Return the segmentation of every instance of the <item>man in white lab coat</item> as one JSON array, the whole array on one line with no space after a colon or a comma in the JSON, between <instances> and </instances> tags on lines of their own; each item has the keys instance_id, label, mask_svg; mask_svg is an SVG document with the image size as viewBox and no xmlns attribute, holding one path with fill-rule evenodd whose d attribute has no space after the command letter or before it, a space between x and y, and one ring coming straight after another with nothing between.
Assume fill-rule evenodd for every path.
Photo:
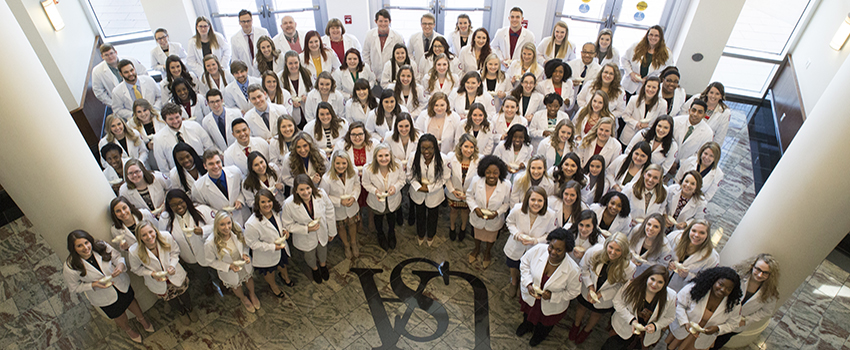
<instances>
[{"instance_id":1,"label":"man in white lab coat","mask_svg":"<svg viewBox=\"0 0 850 350\"><path fill-rule=\"evenodd\" d=\"M232 135L237 140L227 148L224 153L224 166L236 166L245 178L248 175L249 167L247 163L248 155L252 152L256 151L261 153L267 159L269 159L269 144L261 138L251 136L251 130L247 122L241 118L236 118L231 124Z\"/></svg>"},{"instance_id":2,"label":"man in white lab coat","mask_svg":"<svg viewBox=\"0 0 850 350\"><path fill-rule=\"evenodd\" d=\"M261 82L259 78L248 75L248 66L243 61L235 60L230 64L230 69L235 81L227 85L224 90L224 101L226 107L239 109L243 114L249 110L252 106L248 99L248 95L247 90L249 85L254 84L260 84Z\"/></svg>"},{"instance_id":3,"label":"man in white lab coat","mask_svg":"<svg viewBox=\"0 0 850 350\"><path fill-rule=\"evenodd\" d=\"M117 67L119 60L117 50L110 43L105 43L100 46L101 58L104 60L92 69L92 88L95 95L105 106L112 106L112 92L115 86L123 80ZM132 62L138 75L147 75L147 70L137 59L127 57Z\"/></svg>"},{"instance_id":4,"label":"man in white lab coat","mask_svg":"<svg viewBox=\"0 0 850 350\"><path fill-rule=\"evenodd\" d=\"M571 80L574 86L574 94L570 106L571 107L575 105L575 101L578 94L587 82L592 81L597 75L601 68L601 67L595 58L596 56L596 51L595 44L591 42L586 42L581 49L580 57L568 62L572 72Z\"/></svg>"},{"instance_id":5,"label":"man in white lab coat","mask_svg":"<svg viewBox=\"0 0 850 350\"><path fill-rule=\"evenodd\" d=\"M278 132L276 128L279 119L284 115L292 115L291 97L286 89L282 90L283 94L283 100L288 102L286 105L282 105L271 103L261 85L257 84L251 84L248 89L249 99L254 108L251 109L244 114L244 118L251 130L251 135L258 137L268 141L274 137Z\"/></svg>"},{"instance_id":6,"label":"man in white lab coat","mask_svg":"<svg viewBox=\"0 0 850 350\"><path fill-rule=\"evenodd\" d=\"M703 100L695 99L687 115L678 116L674 118L674 139L680 145L676 156L677 162L688 158L694 155L702 145L709 141L713 141L713 131L704 119L707 105Z\"/></svg>"},{"instance_id":7,"label":"man in white lab coat","mask_svg":"<svg viewBox=\"0 0 850 350\"><path fill-rule=\"evenodd\" d=\"M113 113L117 115L126 121L132 118L133 114L132 108L133 104L136 99L144 99L151 103L155 110L161 108L161 94L159 86L151 77L146 75L138 76L132 61L123 58L118 64L118 68L123 80L123 82L115 86L112 91L112 105Z\"/></svg>"},{"instance_id":8,"label":"man in white lab coat","mask_svg":"<svg viewBox=\"0 0 850 350\"><path fill-rule=\"evenodd\" d=\"M428 50L431 44L436 37L442 37L442 35L434 30L436 20L433 14L429 13L425 13L420 20L420 24L422 31L416 33L411 36L408 41L408 48L412 57L412 61L415 57L415 62L420 62L422 58ZM455 56L460 53L454 52Z\"/></svg>"},{"instance_id":9,"label":"man in white lab coat","mask_svg":"<svg viewBox=\"0 0 850 350\"><path fill-rule=\"evenodd\" d=\"M181 44L176 42L170 42L167 30L164 28L158 28L155 32L154 37L157 44L151 51L151 63L152 69L160 71L163 77L167 75L165 64L168 56L175 55L181 58L185 63L187 59L187 54Z\"/></svg>"},{"instance_id":10,"label":"man in white lab coat","mask_svg":"<svg viewBox=\"0 0 850 350\"><path fill-rule=\"evenodd\" d=\"M255 66L255 55L258 54L256 44L259 37L264 36L269 36L268 32L265 28L253 26L252 23L253 18L250 11L243 9L238 14L239 23L242 30L233 35L230 41L232 53L232 59L244 62L248 65L248 73L252 76L259 77L261 74Z\"/></svg>"},{"instance_id":11,"label":"man in white lab coat","mask_svg":"<svg viewBox=\"0 0 850 350\"><path fill-rule=\"evenodd\" d=\"M212 89L206 93L207 103L212 111L204 117L201 124L209 135L216 148L220 150L224 150L236 140L232 137L231 126L232 121L243 116L238 109L224 107L223 94L217 89Z\"/></svg>"},{"instance_id":12,"label":"man in white lab coat","mask_svg":"<svg viewBox=\"0 0 850 350\"><path fill-rule=\"evenodd\" d=\"M377 27L367 32L363 47L362 60L371 67L376 77L380 77L384 64L392 58L392 51L395 44L405 44L402 35L390 28L391 20L389 11L385 9L380 9L375 16L375 21Z\"/></svg>"},{"instance_id":13,"label":"man in white lab coat","mask_svg":"<svg viewBox=\"0 0 850 350\"><path fill-rule=\"evenodd\" d=\"M281 55L291 50L301 54L306 44L303 43L305 33L301 33L297 31L297 24L292 16L284 16L281 20L280 28L283 30L272 39L277 49L281 50Z\"/></svg>"},{"instance_id":14,"label":"man in white lab coat","mask_svg":"<svg viewBox=\"0 0 850 350\"><path fill-rule=\"evenodd\" d=\"M510 26L499 29L493 37L491 44L492 51L499 57L502 62L502 69L505 70L509 67L512 60L516 59L520 59L521 51L524 44L530 42L536 45L534 35L531 31L522 27L523 15L523 11L519 7L515 7L510 10L509 20Z\"/></svg>"},{"instance_id":15,"label":"man in white lab coat","mask_svg":"<svg viewBox=\"0 0 850 350\"><path fill-rule=\"evenodd\" d=\"M198 154L202 154L206 150L215 148L215 147L206 131L196 121L183 121L182 116L182 107L170 102L164 105L162 109L162 114L166 123L170 127L158 130L153 137L154 147L153 151L155 159L160 171L166 173L175 166L172 154L173 147L179 142L184 142L191 146Z\"/></svg>"},{"instance_id":16,"label":"man in white lab coat","mask_svg":"<svg viewBox=\"0 0 850 350\"><path fill-rule=\"evenodd\" d=\"M232 210L233 220L243 226L249 214L248 208L243 206L244 202L241 189L243 178L240 171L235 167L223 167L221 154L215 149L206 151L203 155L203 161L207 174L196 180L191 195L194 202L206 205L216 210L222 210L228 207L233 207L227 209Z\"/></svg>"}]
</instances>

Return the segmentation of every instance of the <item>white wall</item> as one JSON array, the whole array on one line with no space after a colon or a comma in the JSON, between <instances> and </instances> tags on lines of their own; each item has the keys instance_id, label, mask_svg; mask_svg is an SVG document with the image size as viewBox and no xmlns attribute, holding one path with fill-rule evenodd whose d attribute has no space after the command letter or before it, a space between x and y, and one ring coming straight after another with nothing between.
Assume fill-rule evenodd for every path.
<instances>
[{"instance_id":1,"label":"white wall","mask_svg":"<svg viewBox=\"0 0 850 350\"><path fill-rule=\"evenodd\" d=\"M850 1L844 0L822 0L816 9L810 21L802 33L799 41L791 52L802 96L803 106L807 114L811 112L840 67L850 53L850 44L845 44L841 51L835 51L829 47L829 43L839 26L850 11Z\"/></svg>"},{"instance_id":2,"label":"white wall","mask_svg":"<svg viewBox=\"0 0 850 350\"><path fill-rule=\"evenodd\" d=\"M152 32L161 27L167 29L169 36L169 41L181 43L185 47L188 42L190 37L194 35L194 24L197 17L191 0L142 0L141 3L145 13ZM135 57L140 60L147 66L149 65L149 57Z\"/></svg>"},{"instance_id":3,"label":"white wall","mask_svg":"<svg viewBox=\"0 0 850 350\"><path fill-rule=\"evenodd\" d=\"M370 28L370 24L373 23L374 14L369 12L369 6L367 6L366 1L360 0L326 0L328 20L333 18L337 18L344 22L344 15L351 15L352 19L352 24L344 24L347 34L351 34L358 38L362 44L365 39L366 34Z\"/></svg>"},{"instance_id":4,"label":"white wall","mask_svg":"<svg viewBox=\"0 0 850 350\"><path fill-rule=\"evenodd\" d=\"M39 1L11 0L5 0L33 48L66 107L69 111L79 107L86 84L87 69L90 57L89 52L93 46L96 34L91 26L84 9L79 1L61 1L57 7L65 23L65 28L58 32L54 31Z\"/></svg>"},{"instance_id":5,"label":"white wall","mask_svg":"<svg viewBox=\"0 0 850 350\"><path fill-rule=\"evenodd\" d=\"M523 10L524 19L528 21L528 29L534 33L535 41L539 43L539 41L550 33L544 34L544 24L553 14L547 12L548 5L549 1L541 0L504 0L504 13L500 21L496 18L495 23L491 23L491 37L500 28L510 25L508 18L510 14L510 9L517 6Z\"/></svg>"},{"instance_id":6,"label":"white wall","mask_svg":"<svg viewBox=\"0 0 850 350\"><path fill-rule=\"evenodd\" d=\"M703 90L708 85L730 35L744 4L745 0L693 0L690 5L676 41L673 46L673 56L677 66L682 73L682 79L680 83L688 93L695 93ZM704 58L699 62L695 62L691 57L696 53L701 53Z\"/></svg>"}]
</instances>

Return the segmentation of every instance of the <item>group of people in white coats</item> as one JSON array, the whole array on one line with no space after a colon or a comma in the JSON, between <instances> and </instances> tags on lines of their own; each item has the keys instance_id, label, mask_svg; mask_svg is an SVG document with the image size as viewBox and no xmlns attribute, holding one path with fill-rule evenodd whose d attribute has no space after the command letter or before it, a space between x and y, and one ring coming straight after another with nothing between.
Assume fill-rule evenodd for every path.
<instances>
[{"instance_id":1,"label":"group of people in white coats","mask_svg":"<svg viewBox=\"0 0 850 350\"><path fill-rule=\"evenodd\" d=\"M281 18L282 33L271 39L265 29L253 26L250 11L239 12L240 29L229 41L214 30L206 17L196 19L196 33L185 48L169 41L166 29L155 30L157 45L151 52L151 66L165 74L161 84L153 83L142 64L132 58L119 59L113 45L101 46L104 61L92 71L96 95L114 111L106 120L105 135L99 145L105 175L121 199L112 204L114 251L127 255L131 271L145 278L149 289L180 311L187 323L197 318L185 293L188 277L181 265L210 268L251 313L260 308L252 277L256 269L276 296L284 296L276 276L288 287L294 284L287 271L292 244L303 254L317 284L328 280L327 247L339 234L348 260L360 257L359 237L371 225L383 250L397 247L396 225L414 225L419 245L434 245L442 205L449 206L449 241L474 238L468 261L487 269L492 263L491 251L501 231L509 234L504 250L511 275L510 294L521 291L526 318L517 333L535 332L530 343L540 343L578 292L577 315L569 338L582 343L603 313L616 309L618 292L634 277L643 277L621 304L644 307L636 293L681 289L719 262L709 235L706 208L724 176L718 166L730 116L723 85L717 82L688 99L659 26L654 26L622 55L612 46L613 32L602 29L595 43L583 44L577 57L566 23L556 22L551 35L539 42L522 25L522 8L510 9L509 25L491 35L461 14L454 32L447 38L433 30L435 18L427 14L421 17L422 30L405 41L391 26L390 12L383 8L375 14L376 25L362 42L346 32L341 20L331 19L323 36L314 31L300 32L291 16ZM668 270L661 279L646 274L658 263ZM657 341L662 321L654 322L650 339ZM554 286L576 277L582 282L555 290Z\"/></svg>"}]
</instances>

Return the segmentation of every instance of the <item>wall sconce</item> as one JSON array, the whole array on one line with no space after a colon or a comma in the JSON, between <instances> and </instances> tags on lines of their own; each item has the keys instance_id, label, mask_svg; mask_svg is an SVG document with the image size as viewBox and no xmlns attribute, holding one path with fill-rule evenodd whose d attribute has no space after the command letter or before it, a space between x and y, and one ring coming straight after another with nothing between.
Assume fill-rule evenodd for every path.
<instances>
[{"instance_id":1,"label":"wall sconce","mask_svg":"<svg viewBox=\"0 0 850 350\"><path fill-rule=\"evenodd\" d=\"M41 3L55 31L59 31L64 29L65 25L64 21L61 16L57 7L58 1L52 0L45 0L41 2Z\"/></svg>"},{"instance_id":2,"label":"wall sconce","mask_svg":"<svg viewBox=\"0 0 850 350\"><path fill-rule=\"evenodd\" d=\"M844 20L836 32L830 43L830 47L835 50L839 51L842 47L850 34L850 13L848 16L844 18Z\"/></svg>"}]
</instances>

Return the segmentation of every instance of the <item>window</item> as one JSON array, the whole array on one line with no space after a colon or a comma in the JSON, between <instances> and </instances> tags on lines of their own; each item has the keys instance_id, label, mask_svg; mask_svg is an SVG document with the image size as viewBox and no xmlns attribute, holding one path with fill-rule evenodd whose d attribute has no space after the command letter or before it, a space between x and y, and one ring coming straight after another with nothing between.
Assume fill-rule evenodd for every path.
<instances>
[{"instance_id":1,"label":"window","mask_svg":"<svg viewBox=\"0 0 850 350\"><path fill-rule=\"evenodd\" d=\"M105 41L130 41L137 39L151 37L151 30L149 25L140 0L87 0L93 18L98 30Z\"/></svg>"}]
</instances>

